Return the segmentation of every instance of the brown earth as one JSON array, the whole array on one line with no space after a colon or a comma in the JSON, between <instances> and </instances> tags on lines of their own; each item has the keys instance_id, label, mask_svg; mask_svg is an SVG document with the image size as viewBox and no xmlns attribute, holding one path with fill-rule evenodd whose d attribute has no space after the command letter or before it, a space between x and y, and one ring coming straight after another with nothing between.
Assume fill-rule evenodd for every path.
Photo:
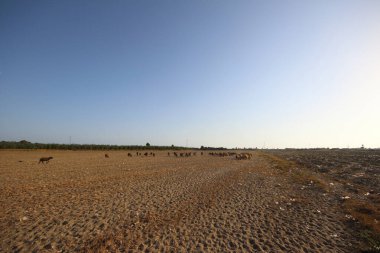
<instances>
[{"instance_id":1,"label":"brown earth","mask_svg":"<svg viewBox=\"0 0 380 253\"><path fill-rule=\"evenodd\" d=\"M157 152L155 157L136 157L133 151L133 157L127 157L128 151L107 151L109 158L104 157L105 152L95 151L48 151L0 151L0 252L86 252L90 251L111 252L319 252L358 252L362 245L353 226L347 221L345 212L335 194L323 188L322 181L314 180L296 170L294 164L270 154L254 152L251 160L237 160L232 157L214 157L206 154L187 157L167 157L167 151ZM47 164L38 164L39 157L55 157Z\"/></svg>"}]
</instances>

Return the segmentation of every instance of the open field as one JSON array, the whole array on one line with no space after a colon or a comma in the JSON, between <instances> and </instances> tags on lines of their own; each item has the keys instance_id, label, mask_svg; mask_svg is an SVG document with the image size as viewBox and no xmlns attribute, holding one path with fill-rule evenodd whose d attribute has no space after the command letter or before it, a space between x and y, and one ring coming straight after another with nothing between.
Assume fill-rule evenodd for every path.
<instances>
[{"instance_id":1,"label":"open field","mask_svg":"<svg viewBox=\"0 0 380 253\"><path fill-rule=\"evenodd\" d=\"M315 172L307 168L303 169L285 153L275 153L252 152L253 156L251 160L237 160L230 156L222 157L203 155L198 151L196 156L186 157L167 156L167 151L155 152L156 157L136 157L132 151L133 157L126 156L129 151L109 151L109 158L104 157L105 151L0 151L0 252L69 252L78 251L123 252L127 251L136 252L338 252L359 252L364 242L357 234L357 228L347 217L347 212L342 206L345 200L339 199L344 192L331 190L335 185L330 185L329 177L334 179L335 175L328 172ZM38 164L39 157L54 157L48 164ZM369 188L374 190L365 197L378 195L378 184ZM370 161L367 167L375 168Z\"/></svg>"}]
</instances>

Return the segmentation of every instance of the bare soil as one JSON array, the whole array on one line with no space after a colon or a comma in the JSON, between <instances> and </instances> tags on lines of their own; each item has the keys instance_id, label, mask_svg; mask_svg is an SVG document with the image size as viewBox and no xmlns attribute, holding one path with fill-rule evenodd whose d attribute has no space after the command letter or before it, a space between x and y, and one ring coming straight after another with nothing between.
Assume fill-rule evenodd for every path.
<instances>
[{"instance_id":1,"label":"bare soil","mask_svg":"<svg viewBox=\"0 0 380 253\"><path fill-rule=\"evenodd\" d=\"M0 252L234 252L359 252L364 242L357 236L354 226L347 222L345 210L341 208L342 202L334 192L326 191L317 180L312 181L307 173L300 181L299 165L271 153L254 152L251 160L237 160L232 157L216 157L205 154L188 157L167 157L167 151L155 152L156 157L136 157L135 151L132 158L127 156L128 151L41 151L0 151ZM38 164L39 157L55 157L46 164ZM110 156L105 158L105 152Z\"/></svg>"}]
</instances>

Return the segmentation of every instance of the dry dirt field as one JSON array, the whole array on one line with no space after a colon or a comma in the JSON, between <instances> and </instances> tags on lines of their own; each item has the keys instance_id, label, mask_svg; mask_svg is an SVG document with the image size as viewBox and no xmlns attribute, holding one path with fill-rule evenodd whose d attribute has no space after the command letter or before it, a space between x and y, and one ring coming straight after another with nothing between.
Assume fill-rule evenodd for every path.
<instances>
[{"instance_id":1,"label":"dry dirt field","mask_svg":"<svg viewBox=\"0 0 380 253\"><path fill-rule=\"evenodd\" d=\"M363 239L357 236L357 227L349 222L338 192L331 191L328 181L325 189L321 177L310 181L316 175L300 172L299 165L273 153L253 152L252 160L237 160L232 157L216 157L205 154L188 157L167 157L167 151L156 152L156 157L136 157L132 151L133 157L126 156L129 151L14 151L0 151L0 252L193 252L358 252L363 246ZM44 156L55 157L47 164L38 164L38 159ZM108 159L104 157L105 152L110 155Z\"/></svg>"}]
</instances>

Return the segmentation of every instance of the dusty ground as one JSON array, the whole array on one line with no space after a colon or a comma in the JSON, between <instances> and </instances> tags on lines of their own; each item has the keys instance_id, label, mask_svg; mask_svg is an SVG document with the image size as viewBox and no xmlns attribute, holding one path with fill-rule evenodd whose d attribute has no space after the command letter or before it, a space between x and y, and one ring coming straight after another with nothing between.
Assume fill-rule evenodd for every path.
<instances>
[{"instance_id":1,"label":"dusty ground","mask_svg":"<svg viewBox=\"0 0 380 253\"><path fill-rule=\"evenodd\" d=\"M167 156L167 152L155 152L157 157L134 157L127 157L128 151L111 151L109 160L103 157L105 152L93 151L0 151L0 252L66 252L81 251L140 252L350 252L356 252L361 244L352 226L347 223L344 212L334 194L322 189L313 181L295 179L291 165L259 152L254 153L252 160L236 160L231 157L213 157L209 155L178 158ZM43 156L54 156L49 164L38 164L38 159ZM284 171L279 166L287 167Z\"/></svg>"}]
</instances>

